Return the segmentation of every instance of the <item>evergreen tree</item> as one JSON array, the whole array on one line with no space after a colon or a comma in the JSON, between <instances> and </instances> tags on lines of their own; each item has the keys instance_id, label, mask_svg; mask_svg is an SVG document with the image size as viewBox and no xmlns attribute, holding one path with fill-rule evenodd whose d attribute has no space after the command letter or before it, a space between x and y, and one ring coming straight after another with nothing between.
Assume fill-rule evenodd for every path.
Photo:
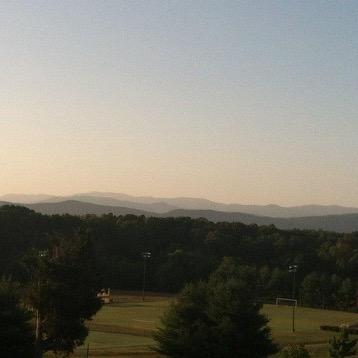
<instances>
[{"instance_id":1,"label":"evergreen tree","mask_svg":"<svg viewBox=\"0 0 358 358\"><path fill-rule=\"evenodd\" d=\"M10 281L3 279L0 282L0 357L5 358L33 358L34 350L34 339L33 328L30 323L31 316L30 313L21 307L15 287Z\"/></svg>"},{"instance_id":2,"label":"evergreen tree","mask_svg":"<svg viewBox=\"0 0 358 358\"><path fill-rule=\"evenodd\" d=\"M347 330L344 330L341 335L337 338L338 337L333 337L333 339L329 341L330 345L329 352L331 358L341 358L355 355L356 353L356 345L358 340L356 339L350 340L349 337Z\"/></svg>"},{"instance_id":3,"label":"evergreen tree","mask_svg":"<svg viewBox=\"0 0 358 358\"><path fill-rule=\"evenodd\" d=\"M233 259L229 258L225 258L219 267L211 276L208 283L208 314L211 320L215 322L214 330L215 343L214 347L215 357L243 357L261 358L276 352L277 348L273 343L270 336L270 330L267 325L268 321L267 317L260 313L262 304L256 302L256 270L247 266L237 265Z\"/></svg>"},{"instance_id":4,"label":"evergreen tree","mask_svg":"<svg viewBox=\"0 0 358 358\"><path fill-rule=\"evenodd\" d=\"M277 346L271 341L270 331L267 325L268 319L260 313L261 305L254 302L255 282L255 271L245 266L238 266L232 259L225 259L217 271L212 274L208 282L187 286L180 295L178 300L164 316L162 320L163 326L154 337L158 344L156 351L169 357L187 357L238 358L243 357L262 358L277 352Z\"/></svg>"},{"instance_id":5,"label":"evergreen tree","mask_svg":"<svg viewBox=\"0 0 358 358\"><path fill-rule=\"evenodd\" d=\"M207 301L208 297L207 292L207 283L199 282L201 283L187 285L182 291L178 298L177 302L171 305L169 309L162 318L162 327L158 329L154 336L155 340L159 343L155 350L160 353L174 358L191 357L203 358L208 357L214 357L211 353L211 345L213 338L211 330L215 322L211 322L206 312Z\"/></svg>"}]
</instances>

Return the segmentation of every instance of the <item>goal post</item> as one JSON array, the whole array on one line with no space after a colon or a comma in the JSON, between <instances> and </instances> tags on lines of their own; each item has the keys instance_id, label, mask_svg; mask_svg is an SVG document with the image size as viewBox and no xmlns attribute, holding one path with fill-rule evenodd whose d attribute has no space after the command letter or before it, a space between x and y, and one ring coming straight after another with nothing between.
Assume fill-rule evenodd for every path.
<instances>
[{"instance_id":1,"label":"goal post","mask_svg":"<svg viewBox=\"0 0 358 358\"><path fill-rule=\"evenodd\" d=\"M297 299L292 299L280 297L277 297L276 300L276 306L280 305L280 304L284 305L293 306L297 307Z\"/></svg>"}]
</instances>

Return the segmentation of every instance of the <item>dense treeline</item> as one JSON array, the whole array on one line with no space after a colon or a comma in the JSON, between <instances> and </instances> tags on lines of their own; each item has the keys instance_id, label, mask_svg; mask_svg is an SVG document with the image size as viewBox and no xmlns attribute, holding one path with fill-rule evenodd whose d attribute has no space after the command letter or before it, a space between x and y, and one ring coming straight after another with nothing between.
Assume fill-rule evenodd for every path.
<instances>
[{"instance_id":1,"label":"dense treeline","mask_svg":"<svg viewBox=\"0 0 358 358\"><path fill-rule=\"evenodd\" d=\"M296 275L297 297L305 305L328 308L355 309L358 278L358 233L342 234L321 231L279 230L273 226L246 225L238 223L213 223L203 219L177 218L151 218L129 215L117 217L113 215L77 217L68 215L45 216L21 207L5 206L0 209L0 272L15 277L22 275L20 260L23 255L32 248L43 249L48 248L50 235L72 235L75 231L87 235L92 241L96 255L97 265L100 269L103 286L124 289L140 289L142 281L143 261L141 253L148 250L153 254L148 262L147 288L155 291L177 292L187 283L207 278L214 271L225 256L233 257L241 264L248 265L256 270L256 295L258 299L268 300L277 297L292 297L292 278L288 270L288 265L297 264L298 270Z\"/></svg>"}]
</instances>

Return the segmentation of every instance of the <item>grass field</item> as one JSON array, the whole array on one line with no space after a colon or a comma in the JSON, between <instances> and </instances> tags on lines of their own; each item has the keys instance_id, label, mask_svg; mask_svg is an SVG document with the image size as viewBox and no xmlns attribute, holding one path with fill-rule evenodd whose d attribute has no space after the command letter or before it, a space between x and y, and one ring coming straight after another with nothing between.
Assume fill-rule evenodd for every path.
<instances>
[{"instance_id":1,"label":"grass field","mask_svg":"<svg viewBox=\"0 0 358 358\"><path fill-rule=\"evenodd\" d=\"M89 324L90 333L85 344L77 350L75 356L80 357L85 357L88 343L89 345L89 357L142 357L157 356L149 349L154 343L151 337L153 332L160 323L159 318L168 306L172 298L156 297L148 297L144 303L140 297L127 295L119 296L117 303L104 306ZM292 308L287 306L264 305L263 312L268 316L274 339L282 346L292 343L300 343L305 344L315 357L327 357L327 342L333 334L319 329L320 325L327 324L331 325L358 322L358 314L343 312L313 309L297 307L296 312L296 333L291 333L291 316Z\"/></svg>"}]
</instances>

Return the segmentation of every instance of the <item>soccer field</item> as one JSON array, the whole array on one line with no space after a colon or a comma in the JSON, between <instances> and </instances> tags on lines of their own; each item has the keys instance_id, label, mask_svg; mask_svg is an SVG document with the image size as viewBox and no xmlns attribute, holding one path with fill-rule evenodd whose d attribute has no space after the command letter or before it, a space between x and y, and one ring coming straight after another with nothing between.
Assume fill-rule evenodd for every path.
<instances>
[{"instance_id":1,"label":"soccer field","mask_svg":"<svg viewBox=\"0 0 358 358\"><path fill-rule=\"evenodd\" d=\"M124 295L119 297L119 302L114 304L104 306L89 324L90 334L85 344L76 351L76 356L86 356L86 351L89 344L89 356L105 357L130 356L142 357L155 356L150 349L154 342L151 337L153 332L160 323L160 317L173 299L162 297L148 297L144 303L140 297ZM337 325L337 324L358 322L358 314L343 312L304 308L298 307L296 311L296 333L291 333L292 321L292 307L285 306L265 305L263 311L269 318L274 340L282 346L292 343L304 343L310 351L314 353L314 357L322 357L327 356L327 343L332 333L320 330L320 325Z\"/></svg>"}]
</instances>

